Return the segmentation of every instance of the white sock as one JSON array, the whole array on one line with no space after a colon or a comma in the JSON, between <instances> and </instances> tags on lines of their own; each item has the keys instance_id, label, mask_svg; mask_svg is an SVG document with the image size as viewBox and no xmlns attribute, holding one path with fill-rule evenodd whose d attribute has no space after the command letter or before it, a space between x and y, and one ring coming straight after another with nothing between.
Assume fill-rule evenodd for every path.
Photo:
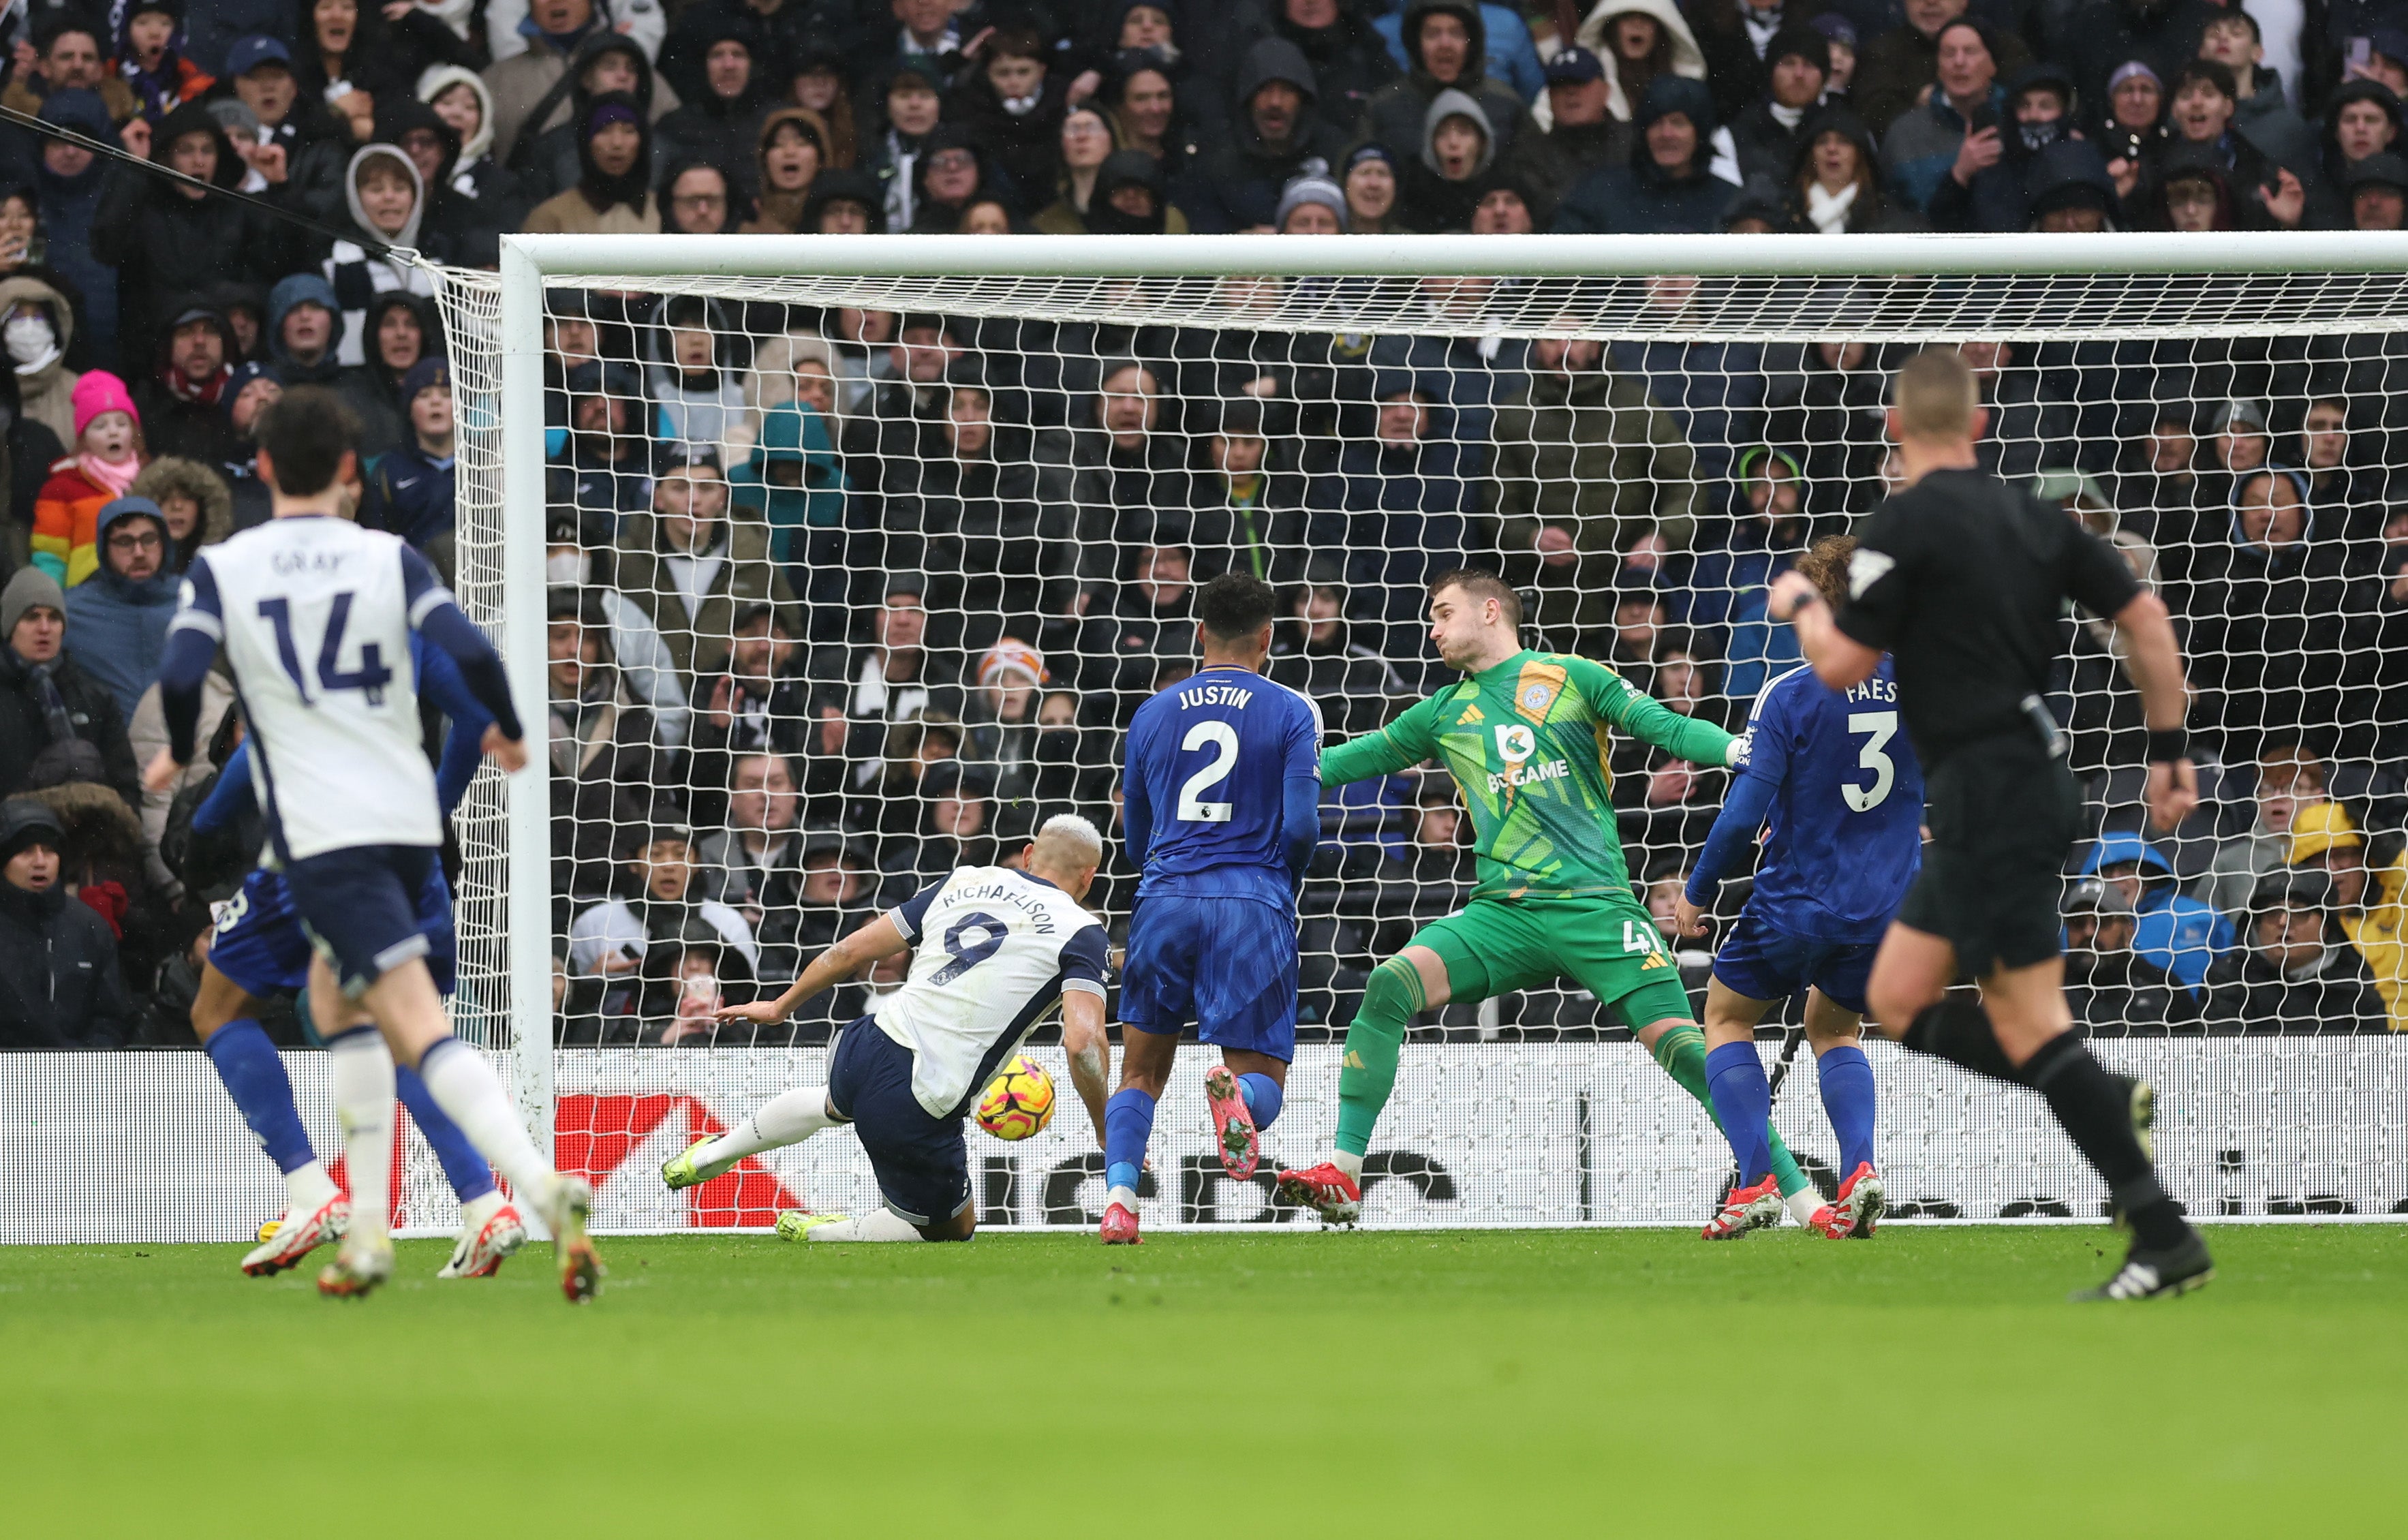
<instances>
[{"instance_id":1,"label":"white sock","mask_svg":"<svg viewBox=\"0 0 2408 1540\"><path fill-rule=\"evenodd\" d=\"M1784 1202L1789 1212L1800 1225L1810 1224L1824 1202L1819 1189L1810 1185L1784 1198Z\"/></svg>"},{"instance_id":2,"label":"white sock","mask_svg":"<svg viewBox=\"0 0 2408 1540\"><path fill-rule=\"evenodd\" d=\"M1357 1183L1359 1187L1364 1159L1361 1155L1336 1149L1330 1156L1330 1162Z\"/></svg>"},{"instance_id":3,"label":"white sock","mask_svg":"<svg viewBox=\"0 0 2408 1540\"><path fill-rule=\"evenodd\" d=\"M867 1214L834 1221L812 1229L809 1233L810 1240L835 1242L916 1242L924 1239L917 1228L887 1209L882 1208Z\"/></svg>"},{"instance_id":4,"label":"white sock","mask_svg":"<svg viewBox=\"0 0 2408 1540\"><path fill-rule=\"evenodd\" d=\"M305 1216L316 1212L337 1194L338 1189L321 1161L314 1159L285 1175L288 1190L288 1202L291 1210Z\"/></svg>"},{"instance_id":5,"label":"white sock","mask_svg":"<svg viewBox=\"0 0 2408 1540\"><path fill-rule=\"evenodd\" d=\"M393 1122L395 1086L394 1063L380 1033L372 1028L344 1033L328 1043L332 1088L343 1135L351 1197L351 1239L365 1244L381 1243L389 1233Z\"/></svg>"},{"instance_id":6,"label":"white sock","mask_svg":"<svg viewBox=\"0 0 2408 1540\"><path fill-rule=\"evenodd\" d=\"M1107 1205L1119 1204L1133 1214L1138 1213L1138 1201L1136 1192L1131 1187L1116 1186L1109 1188L1107 1196Z\"/></svg>"},{"instance_id":7,"label":"white sock","mask_svg":"<svg viewBox=\"0 0 2408 1540\"><path fill-rule=\"evenodd\" d=\"M519 1119L516 1110L480 1053L447 1036L427 1049L418 1070L431 1096L518 1194L532 1199L543 1193L552 1178L552 1167L538 1151Z\"/></svg>"},{"instance_id":8,"label":"white sock","mask_svg":"<svg viewBox=\"0 0 2408 1540\"><path fill-rule=\"evenodd\" d=\"M474 1237L501 1208L505 1201L498 1190L494 1190L469 1201L462 1205L460 1229L464 1237Z\"/></svg>"},{"instance_id":9,"label":"white sock","mask_svg":"<svg viewBox=\"0 0 2408 1540\"><path fill-rule=\"evenodd\" d=\"M770 1100L731 1130L711 1142L696 1154L697 1164L747 1156L798 1143L825 1129L838 1126L838 1120L827 1114L827 1087L819 1086L796 1087Z\"/></svg>"}]
</instances>

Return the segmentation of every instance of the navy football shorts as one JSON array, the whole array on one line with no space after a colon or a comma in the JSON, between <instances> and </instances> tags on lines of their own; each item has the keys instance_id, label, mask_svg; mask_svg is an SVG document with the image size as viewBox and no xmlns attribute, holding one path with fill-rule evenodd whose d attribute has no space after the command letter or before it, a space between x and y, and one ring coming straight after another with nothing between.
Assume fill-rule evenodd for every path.
<instances>
[{"instance_id":1,"label":"navy football shorts","mask_svg":"<svg viewBox=\"0 0 2408 1540\"><path fill-rule=\"evenodd\" d=\"M1712 973L1728 988L1749 999L1772 1001L1783 1000L1811 986L1843 1008L1860 1015L1866 1013L1865 988L1879 943L1842 943L1816 941L1789 933L1745 910L1715 956Z\"/></svg>"},{"instance_id":2,"label":"navy football shorts","mask_svg":"<svg viewBox=\"0 0 2408 1540\"><path fill-rule=\"evenodd\" d=\"M253 998L265 999L280 993L296 993L306 986L312 946L291 899L289 886L280 871L253 870L237 894L225 904L217 921L208 961L220 972ZM424 957L439 991L447 995L455 988L456 942L450 888L437 863L432 866L418 905L429 948Z\"/></svg>"},{"instance_id":3,"label":"navy football shorts","mask_svg":"<svg viewBox=\"0 0 2408 1540\"><path fill-rule=\"evenodd\" d=\"M284 871L291 901L313 947L333 966L347 998L356 1000L382 975L410 960L430 958L436 950L428 930L437 926L450 933L449 892L443 892L438 851L434 846L378 845L337 850L292 861Z\"/></svg>"},{"instance_id":4,"label":"navy football shorts","mask_svg":"<svg viewBox=\"0 0 2408 1540\"><path fill-rule=\"evenodd\" d=\"M925 1227L958 1216L971 1202L963 1116L941 1117L929 1114L914 1096L911 1084L913 1058L910 1050L885 1034L872 1018L864 1016L841 1033L829 1065L828 1100L836 1115L851 1122L869 1159L882 1195L890 1210L913 1226Z\"/></svg>"},{"instance_id":5,"label":"navy football shorts","mask_svg":"<svg viewBox=\"0 0 2408 1540\"><path fill-rule=\"evenodd\" d=\"M1298 986L1297 935L1294 919L1283 908L1246 897L1167 894L1143 899L1131 919L1121 985L1120 1017L1124 1024L1149 1032L1176 1035L1193 1022L1203 1043L1257 1052L1284 1062L1294 1058Z\"/></svg>"}]
</instances>

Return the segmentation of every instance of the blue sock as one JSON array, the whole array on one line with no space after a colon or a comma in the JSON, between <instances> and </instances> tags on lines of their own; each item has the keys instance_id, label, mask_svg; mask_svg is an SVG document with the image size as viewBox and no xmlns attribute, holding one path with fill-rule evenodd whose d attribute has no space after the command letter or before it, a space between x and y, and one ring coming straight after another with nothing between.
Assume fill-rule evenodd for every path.
<instances>
[{"instance_id":1,"label":"blue sock","mask_svg":"<svg viewBox=\"0 0 2408 1540\"><path fill-rule=\"evenodd\" d=\"M1873 1162L1876 1101L1875 1081L1870 1063L1860 1047L1845 1044L1828 1049L1817 1059L1817 1076L1825 1109L1841 1145L1842 1181L1861 1164Z\"/></svg>"},{"instance_id":2,"label":"blue sock","mask_svg":"<svg viewBox=\"0 0 2408 1540\"><path fill-rule=\"evenodd\" d=\"M205 1047L233 1101L266 1154L288 1174L316 1159L298 1113L289 1077L276 1048L256 1018L238 1018L227 1023L209 1037Z\"/></svg>"},{"instance_id":3,"label":"blue sock","mask_svg":"<svg viewBox=\"0 0 2408 1540\"><path fill-rule=\"evenodd\" d=\"M1106 1122L1107 1186L1137 1189L1156 1110L1156 1098L1140 1089L1128 1087L1117 1091L1108 1101Z\"/></svg>"},{"instance_id":4,"label":"blue sock","mask_svg":"<svg viewBox=\"0 0 2408 1540\"><path fill-rule=\"evenodd\" d=\"M1275 1121L1283 1106L1283 1090L1280 1083L1260 1072L1248 1072L1239 1078L1250 1115L1257 1130L1267 1130Z\"/></svg>"},{"instance_id":5,"label":"blue sock","mask_svg":"<svg viewBox=\"0 0 2408 1540\"><path fill-rule=\"evenodd\" d=\"M1770 1101L1770 1083L1752 1041L1723 1044L1707 1054L1706 1068L1713 1112L1739 1163L1742 1186L1754 1186L1771 1171L1771 1155L1767 1129Z\"/></svg>"},{"instance_id":6,"label":"blue sock","mask_svg":"<svg viewBox=\"0 0 2408 1540\"><path fill-rule=\"evenodd\" d=\"M459 1202L464 1204L495 1190L495 1184L490 1166L454 1122L442 1111L415 1070L395 1064L396 1092L437 1159Z\"/></svg>"}]
</instances>

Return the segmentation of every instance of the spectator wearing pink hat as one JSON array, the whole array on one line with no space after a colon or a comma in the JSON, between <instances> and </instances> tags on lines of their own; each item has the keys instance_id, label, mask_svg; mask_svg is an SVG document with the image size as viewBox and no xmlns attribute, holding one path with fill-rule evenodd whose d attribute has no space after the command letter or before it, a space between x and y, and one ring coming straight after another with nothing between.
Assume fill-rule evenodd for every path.
<instances>
[{"instance_id":1,"label":"spectator wearing pink hat","mask_svg":"<svg viewBox=\"0 0 2408 1540\"><path fill-rule=\"evenodd\" d=\"M99 565L98 515L106 505L126 495L142 464L139 419L129 391L122 379L103 369L85 372L71 394L76 440L72 456L55 463L36 502L32 552L33 562L67 588L90 577Z\"/></svg>"}]
</instances>

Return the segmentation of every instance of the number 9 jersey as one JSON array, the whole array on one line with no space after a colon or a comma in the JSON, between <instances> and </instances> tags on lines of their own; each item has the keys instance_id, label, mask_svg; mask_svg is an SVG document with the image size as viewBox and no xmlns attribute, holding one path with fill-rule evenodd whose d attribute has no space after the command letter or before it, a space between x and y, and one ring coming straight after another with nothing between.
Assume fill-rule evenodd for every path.
<instances>
[{"instance_id":1,"label":"number 9 jersey","mask_svg":"<svg viewBox=\"0 0 2408 1540\"><path fill-rule=\"evenodd\" d=\"M452 601L431 566L398 539L329 516L274 519L196 555L186 576L172 629L194 630L222 644L252 738L251 772L278 860L286 864L328 852L367 846L440 846L443 835L433 769L423 749L410 631L428 612Z\"/></svg>"},{"instance_id":2,"label":"number 9 jersey","mask_svg":"<svg viewBox=\"0 0 2408 1540\"><path fill-rule=\"evenodd\" d=\"M1832 689L1803 665L1768 683L1754 705L1736 773L1773 787L1763 856L1746 910L1792 935L1828 943L1866 943L1879 941L1919 871L1925 791L1921 768L1900 724L1893 660L1885 655L1871 678L1847 690Z\"/></svg>"}]
</instances>

